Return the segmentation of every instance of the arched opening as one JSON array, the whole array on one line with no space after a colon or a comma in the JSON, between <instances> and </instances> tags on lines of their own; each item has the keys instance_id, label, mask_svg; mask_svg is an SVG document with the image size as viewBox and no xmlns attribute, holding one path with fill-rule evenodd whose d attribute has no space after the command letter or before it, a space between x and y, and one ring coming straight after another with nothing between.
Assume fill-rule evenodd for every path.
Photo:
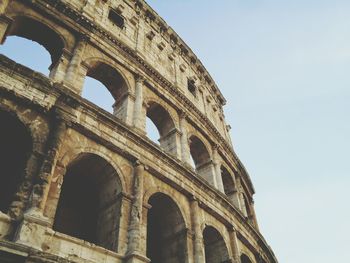
<instances>
[{"instance_id":1,"label":"arched opening","mask_svg":"<svg viewBox=\"0 0 350 263\"><path fill-rule=\"evenodd\" d=\"M32 141L31 136L24 125L17 118L6 112L0 110L0 123L2 123L0 131L0 212L7 213L13 200L15 194L22 180L23 180L28 159L32 151Z\"/></svg>"},{"instance_id":2,"label":"arched opening","mask_svg":"<svg viewBox=\"0 0 350 263\"><path fill-rule=\"evenodd\" d=\"M148 200L151 207L148 212L147 221L147 256L151 261L151 263L172 263L187 262L187 230L181 212L175 202L171 198L164 194L160 193L156 193Z\"/></svg>"},{"instance_id":3,"label":"arched opening","mask_svg":"<svg viewBox=\"0 0 350 263\"><path fill-rule=\"evenodd\" d=\"M241 259L241 263L252 263L252 262L248 256L244 254L242 254L240 258Z\"/></svg>"},{"instance_id":4,"label":"arched opening","mask_svg":"<svg viewBox=\"0 0 350 263\"><path fill-rule=\"evenodd\" d=\"M119 224L119 220L121 211L121 195L122 189L117 172L105 159L94 154L88 154L86 153L81 155L69 165L63 183L54 223L54 229L60 232L98 245L110 250L116 251L118 246Z\"/></svg>"},{"instance_id":5,"label":"arched opening","mask_svg":"<svg viewBox=\"0 0 350 263\"><path fill-rule=\"evenodd\" d=\"M153 122L149 117L146 117L146 133L148 138L153 142L158 145L160 145L159 138L160 140L160 135L158 130L156 126Z\"/></svg>"},{"instance_id":6,"label":"arched opening","mask_svg":"<svg viewBox=\"0 0 350 263\"><path fill-rule=\"evenodd\" d=\"M251 205L246 195L246 194L243 193L243 198L244 206L245 212L244 210L245 215L251 224L252 222L253 226L255 224L252 211L251 209Z\"/></svg>"},{"instance_id":7,"label":"arched opening","mask_svg":"<svg viewBox=\"0 0 350 263\"><path fill-rule=\"evenodd\" d=\"M64 43L60 36L53 30L39 21L26 17L16 17L9 28L6 40L1 48L2 53L15 61L44 74L49 76L49 72L58 64L64 48Z\"/></svg>"},{"instance_id":8,"label":"arched opening","mask_svg":"<svg viewBox=\"0 0 350 263\"><path fill-rule=\"evenodd\" d=\"M195 136L191 136L189 140L190 144L190 153L197 173L202 177L207 180L210 184L215 185L214 180L214 167L207 149L203 142L197 137Z\"/></svg>"},{"instance_id":9,"label":"arched opening","mask_svg":"<svg viewBox=\"0 0 350 263\"><path fill-rule=\"evenodd\" d=\"M92 102L101 108L113 114L121 119L124 119L128 105L126 103L125 97L128 91L127 85L123 77L117 70L110 66L104 63L100 62L94 62L90 67L87 72L85 80L84 85L82 96L86 99Z\"/></svg>"},{"instance_id":10,"label":"arched opening","mask_svg":"<svg viewBox=\"0 0 350 263\"><path fill-rule=\"evenodd\" d=\"M221 172L224 189L224 192L234 205L238 208L239 208L238 194L234 179L232 175L229 172L224 166L221 166Z\"/></svg>"},{"instance_id":11,"label":"arched opening","mask_svg":"<svg viewBox=\"0 0 350 263\"><path fill-rule=\"evenodd\" d=\"M205 251L205 263L226 263L231 262L229 258L227 247L223 238L219 232L214 228L210 226L208 226L204 229L203 234L204 243Z\"/></svg>"},{"instance_id":12,"label":"arched opening","mask_svg":"<svg viewBox=\"0 0 350 263\"><path fill-rule=\"evenodd\" d=\"M176 155L177 149L177 140L178 135L176 131L174 123L169 113L160 105L154 102L150 102L147 110L146 115L149 120L153 123L157 130L159 135L158 140L161 148L167 152ZM151 135L150 138L155 137L154 130L148 129L153 127L151 124L146 122L147 135Z\"/></svg>"}]
</instances>

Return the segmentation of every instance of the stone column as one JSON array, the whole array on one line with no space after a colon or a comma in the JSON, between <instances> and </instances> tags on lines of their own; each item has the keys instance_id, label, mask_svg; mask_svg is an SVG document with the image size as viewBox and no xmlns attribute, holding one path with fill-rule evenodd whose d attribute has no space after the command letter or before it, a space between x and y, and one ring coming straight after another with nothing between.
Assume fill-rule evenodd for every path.
<instances>
[{"instance_id":1,"label":"stone column","mask_svg":"<svg viewBox=\"0 0 350 263\"><path fill-rule=\"evenodd\" d=\"M144 172L145 168L143 164L138 161L136 161L134 168L133 198L131 208L130 219L128 231L128 247L126 255L127 261L129 263L143 262L147 262L147 258L142 254L141 249L141 234L142 228L141 230L142 225L141 224L143 205Z\"/></svg>"},{"instance_id":2,"label":"stone column","mask_svg":"<svg viewBox=\"0 0 350 263\"><path fill-rule=\"evenodd\" d=\"M215 177L216 185L219 191L220 191L225 194L224 189L222 177L221 166L219 158L218 147L218 145L215 145L213 148L213 162L215 170Z\"/></svg>"},{"instance_id":3,"label":"stone column","mask_svg":"<svg viewBox=\"0 0 350 263\"><path fill-rule=\"evenodd\" d=\"M144 128L145 126L145 117L144 119L142 115L143 99L143 87L144 79L141 75L137 75L135 80L136 85L135 86L135 99L133 117L133 126L141 131L145 132Z\"/></svg>"},{"instance_id":4,"label":"stone column","mask_svg":"<svg viewBox=\"0 0 350 263\"><path fill-rule=\"evenodd\" d=\"M5 41L8 30L10 26L13 21L13 20L9 18L4 15L1 15L0 18L0 44L3 44Z\"/></svg>"},{"instance_id":5,"label":"stone column","mask_svg":"<svg viewBox=\"0 0 350 263\"><path fill-rule=\"evenodd\" d=\"M183 162L189 165L190 165L190 150L188 142L187 127L186 129L187 124L186 119L186 113L182 111L181 111L179 115L180 124L181 140L181 158Z\"/></svg>"},{"instance_id":6,"label":"stone column","mask_svg":"<svg viewBox=\"0 0 350 263\"><path fill-rule=\"evenodd\" d=\"M252 223L259 232L259 227L257 221L257 219L254 206L254 200L252 200L250 205L250 209L251 215L249 215L250 219Z\"/></svg>"},{"instance_id":7,"label":"stone column","mask_svg":"<svg viewBox=\"0 0 350 263\"><path fill-rule=\"evenodd\" d=\"M87 39L83 36L77 43L74 50L70 63L69 63L65 78L65 82L69 85L74 87L73 88L76 92L79 88L74 88L75 81L77 76L79 67L81 63L82 57L87 43Z\"/></svg>"},{"instance_id":8,"label":"stone column","mask_svg":"<svg viewBox=\"0 0 350 263\"><path fill-rule=\"evenodd\" d=\"M62 54L58 61L54 64L51 65L49 69L50 69L50 73L49 77L55 82L61 83L64 80L66 71L69 64L69 59L71 56L71 55L68 51L64 49Z\"/></svg>"},{"instance_id":9,"label":"stone column","mask_svg":"<svg viewBox=\"0 0 350 263\"><path fill-rule=\"evenodd\" d=\"M201 222L199 212L199 206L198 202L199 201L194 198L191 202L191 210L192 224L194 235L194 242L193 246L194 256L194 263L203 263L204 261L204 252L203 239L203 235L201 229Z\"/></svg>"},{"instance_id":10,"label":"stone column","mask_svg":"<svg viewBox=\"0 0 350 263\"><path fill-rule=\"evenodd\" d=\"M45 207L50 187L52 176L56 165L57 159L63 140L63 138L67 128L65 121L57 117L50 133L50 137L49 137L47 154L43 162L37 179L37 183L34 187L33 191L32 208L32 212L38 212L41 216Z\"/></svg>"},{"instance_id":11,"label":"stone column","mask_svg":"<svg viewBox=\"0 0 350 263\"><path fill-rule=\"evenodd\" d=\"M2 0L0 3L0 14L6 13L5 12L5 11L10 1L8 0Z\"/></svg>"},{"instance_id":12,"label":"stone column","mask_svg":"<svg viewBox=\"0 0 350 263\"><path fill-rule=\"evenodd\" d=\"M230 242L232 254L232 258L234 263L241 263L240 258L240 252L239 247L236 230L233 228L232 228L229 233L230 238Z\"/></svg>"}]
</instances>

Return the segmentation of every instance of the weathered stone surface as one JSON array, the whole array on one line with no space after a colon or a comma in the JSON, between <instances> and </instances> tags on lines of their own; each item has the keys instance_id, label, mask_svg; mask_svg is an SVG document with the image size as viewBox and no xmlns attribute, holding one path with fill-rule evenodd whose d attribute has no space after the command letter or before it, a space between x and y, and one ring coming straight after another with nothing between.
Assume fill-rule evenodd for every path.
<instances>
[{"instance_id":1,"label":"weathered stone surface","mask_svg":"<svg viewBox=\"0 0 350 263\"><path fill-rule=\"evenodd\" d=\"M50 52L52 61L48 78L0 55L0 120L3 132L0 151L2 157L15 143L17 151L6 164L0 162L0 185L13 185L0 192L0 262L3 255L21 258L22 262L104 262L161 262L165 263L278 262L259 231L253 205L254 188L247 173L234 152L223 113L224 98L203 65L176 33L143 1L123 0L108 1L54 0L38 0L34 1L15 0L0 2L0 41L12 35L28 38L41 44ZM85 76L92 77L104 84L115 100L112 115L81 97ZM146 116L153 121L160 133L160 145L153 144L146 136Z\"/></svg>"}]
</instances>

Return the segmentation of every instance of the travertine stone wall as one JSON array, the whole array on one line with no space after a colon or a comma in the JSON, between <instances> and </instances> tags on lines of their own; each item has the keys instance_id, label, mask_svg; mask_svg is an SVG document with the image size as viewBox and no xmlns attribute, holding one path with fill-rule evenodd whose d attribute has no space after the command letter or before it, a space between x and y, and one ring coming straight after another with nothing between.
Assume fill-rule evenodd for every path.
<instances>
[{"instance_id":1,"label":"travertine stone wall","mask_svg":"<svg viewBox=\"0 0 350 263\"><path fill-rule=\"evenodd\" d=\"M60 0L13 0L0 2L0 40L6 44L6 38L16 36L30 39L44 46L51 55L52 63L49 76L44 76L14 62L4 56L0 56L0 121L8 135L16 131L5 123L8 117L18 122L21 132L28 135L31 150L21 159L10 159L26 167L17 172L10 167L0 174L0 185L6 184L11 177L19 181L12 198L0 213L0 260L4 255L20 262L161 262L165 263L278 262L258 229L253 203L254 188L247 173L234 152L223 113L224 98L203 65L176 33L143 1ZM102 82L114 99L113 115L81 97L86 75ZM154 144L146 135L146 116L156 125L160 135L159 145ZM7 154L0 147L0 154Z\"/></svg>"}]
</instances>

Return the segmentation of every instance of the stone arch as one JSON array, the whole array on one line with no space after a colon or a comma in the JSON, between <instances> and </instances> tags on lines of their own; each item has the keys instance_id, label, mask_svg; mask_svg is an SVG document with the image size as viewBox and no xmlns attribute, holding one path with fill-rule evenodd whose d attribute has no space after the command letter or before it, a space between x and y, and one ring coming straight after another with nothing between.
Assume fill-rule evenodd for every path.
<instances>
[{"instance_id":1,"label":"stone arch","mask_svg":"<svg viewBox=\"0 0 350 263\"><path fill-rule=\"evenodd\" d=\"M217 229L212 226L209 225L204 228L203 233L203 238L205 254L205 263L215 263L230 262L230 258L228 248L224 239L224 238Z\"/></svg>"},{"instance_id":2,"label":"stone arch","mask_svg":"<svg viewBox=\"0 0 350 263\"><path fill-rule=\"evenodd\" d=\"M170 196L160 192L156 192L151 195L148 200L148 204L152 207L148 210L147 217L147 238L146 255L151 261L155 263L159 262L166 263L188 262L188 250L187 239L188 231L185 220L178 205Z\"/></svg>"},{"instance_id":3,"label":"stone arch","mask_svg":"<svg viewBox=\"0 0 350 263\"><path fill-rule=\"evenodd\" d=\"M4 213L10 212L12 203L15 201L21 201L15 196L19 189L22 183L25 179L29 160L33 149L33 141L30 129L14 114L0 109L0 122L4 124L0 130L0 170L1 168L0 177L0 211Z\"/></svg>"},{"instance_id":4,"label":"stone arch","mask_svg":"<svg viewBox=\"0 0 350 263\"><path fill-rule=\"evenodd\" d=\"M117 172L109 162L100 156L92 153L80 153L68 166L63 181L61 193L56 212L53 229L68 235L76 237L103 247L110 250L116 251L118 247L118 240L120 224L121 208L121 194L123 190L120 178Z\"/></svg>"},{"instance_id":5,"label":"stone arch","mask_svg":"<svg viewBox=\"0 0 350 263\"><path fill-rule=\"evenodd\" d=\"M242 253L240 257L241 263L252 263L255 262L251 260L246 254Z\"/></svg>"},{"instance_id":6,"label":"stone arch","mask_svg":"<svg viewBox=\"0 0 350 263\"><path fill-rule=\"evenodd\" d=\"M63 53L63 50L67 47L67 43L65 39L56 29L44 22L38 19L28 15L17 15L12 18L13 20L7 32L7 36L16 36L28 39L36 42L43 46L50 54L51 58L51 64L49 68L52 69L58 62Z\"/></svg>"},{"instance_id":7,"label":"stone arch","mask_svg":"<svg viewBox=\"0 0 350 263\"><path fill-rule=\"evenodd\" d=\"M181 204L182 201L181 200L178 195L171 192L172 191L176 192L175 191L177 190L171 190L171 191L165 187L159 186L155 186L157 187L152 187L147 190L144 194L143 198L143 202L146 207L151 196L157 193L161 193L167 196L171 196L171 197L174 201L177 204ZM180 210L182 218L184 219L186 228L189 229L190 227L190 220L185 212L183 207L182 206L178 206L179 211Z\"/></svg>"},{"instance_id":8,"label":"stone arch","mask_svg":"<svg viewBox=\"0 0 350 263\"><path fill-rule=\"evenodd\" d=\"M178 151L178 146L180 137L177 131L176 124L173 117L167 108L167 107L158 102L154 100L148 100L146 103L147 107L146 111L146 115L153 123L156 127L158 131L160 137L159 139L160 147L167 152L176 156Z\"/></svg>"},{"instance_id":9,"label":"stone arch","mask_svg":"<svg viewBox=\"0 0 350 263\"><path fill-rule=\"evenodd\" d=\"M243 191L242 196L242 197L244 204L244 213L246 217L250 220L252 219L252 212L251 208L250 203L246 194Z\"/></svg>"},{"instance_id":10,"label":"stone arch","mask_svg":"<svg viewBox=\"0 0 350 263\"><path fill-rule=\"evenodd\" d=\"M206 145L198 136L194 135L190 135L189 138L189 144L190 152L192 159L193 160L196 172L213 186L216 186L215 173L215 172L211 156L207 146Z\"/></svg>"},{"instance_id":11,"label":"stone arch","mask_svg":"<svg viewBox=\"0 0 350 263\"><path fill-rule=\"evenodd\" d=\"M239 197L237 189L237 187L234 176L224 164L222 164L221 167L221 175L223 183L224 188L224 192L226 195L234 205L238 208L239 208Z\"/></svg>"},{"instance_id":12,"label":"stone arch","mask_svg":"<svg viewBox=\"0 0 350 263\"><path fill-rule=\"evenodd\" d=\"M113 155L95 148L93 147L76 147L70 149L63 154L60 160L60 166L61 164L65 171L73 159L74 160L79 157L82 153L92 154L97 155L106 160L113 168L117 173L122 188L124 192L127 188L125 180L126 176L115 161L115 158L113 158Z\"/></svg>"},{"instance_id":13,"label":"stone arch","mask_svg":"<svg viewBox=\"0 0 350 263\"><path fill-rule=\"evenodd\" d=\"M128 80L121 71L116 66L105 59L101 58L89 58L83 62L84 68L85 66L84 73L85 78L88 77L99 82L106 88L110 95L113 105L109 105L113 108L113 114L124 121L127 117L127 110L129 106L128 103L129 102L128 98L130 93L130 84ZM90 100L98 105L94 98L88 98ZM107 110L107 105L100 105L99 106ZM83 90L83 94L87 87L84 85ZM106 96L105 100L109 99Z\"/></svg>"}]
</instances>

